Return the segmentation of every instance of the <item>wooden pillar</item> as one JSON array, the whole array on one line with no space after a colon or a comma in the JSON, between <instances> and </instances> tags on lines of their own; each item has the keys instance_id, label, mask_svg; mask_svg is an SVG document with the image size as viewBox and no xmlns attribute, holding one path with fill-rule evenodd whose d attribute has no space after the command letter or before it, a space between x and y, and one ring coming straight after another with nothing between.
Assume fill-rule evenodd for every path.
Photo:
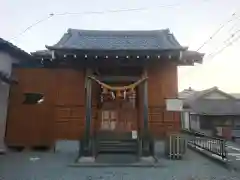
<instances>
[{"instance_id":1,"label":"wooden pillar","mask_svg":"<svg viewBox=\"0 0 240 180\"><path fill-rule=\"evenodd\" d=\"M148 122L148 88L148 82L149 81L145 80L143 86L143 122L144 120L143 125L144 125L143 129L144 133L142 137L142 149L140 150L141 156L147 156L154 155L154 143L152 138L151 137L151 132L149 131ZM147 75L147 69L145 69L143 75L145 78Z\"/></svg>"},{"instance_id":2,"label":"wooden pillar","mask_svg":"<svg viewBox=\"0 0 240 180\"><path fill-rule=\"evenodd\" d=\"M144 81L143 90L143 113L144 127L145 133L148 129L148 81L146 80ZM147 71L145 68L143 76L146 77L147 75Z\"/></svg>"},{"instance_id":3,"label":"wooden pillar","mask_svg":"<svg viewBox=\"0 0 240 180\"><path fill-rule=\"evenodd\" d=\"M85 124L85 128L84 141L82 141L81 146L81 155L86 156L92 156L92 152L91 135L90 137L91 130L92 112L92 83L90 78L87 77L91 75L91 70L87 68L85 80L86 96L86 113Z\"/></svg>"},{"instance_id":4,"label":"wooden pillar","mask_svg":"<svg viewBox=\"0 0 240 180\"><path fill-rule=\"evenodd\" d=\"M88 77L90 74L91 73L90 70L87 70L86 77L86 82L87 80L86 85L86 126L85 137L89 139L90 137L91 124L92 114L92 102L91 104L92 100L92 84L91 79L88 78Z\"/></svg>"}]
</instances>

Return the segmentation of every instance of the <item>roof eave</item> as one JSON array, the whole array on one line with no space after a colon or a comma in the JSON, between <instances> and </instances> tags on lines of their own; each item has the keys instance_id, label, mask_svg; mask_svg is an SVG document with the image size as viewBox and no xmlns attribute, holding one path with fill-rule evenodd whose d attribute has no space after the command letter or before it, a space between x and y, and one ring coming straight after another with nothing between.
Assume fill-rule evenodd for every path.
<instances>
[{"instance_id":1,"label":"roof eave","mask_svg":"<svg viewBox=\"0 0 240 180\"><path fill-rule=\"evenodd\" d=\"M14 57L23 61L30 60L32 58L30 54L29 54L23 50L19 48L11 43L5 40L0 38L1 41L0 42L1 51L5 52L9 54Z\"/></svg>"},{"instance_id":2,"label":"roof eave","mask_svg":"<svg viewBox=\"0 0 240 180\"><path fill-rule=\"evenodd\" d=\"M43 58L52 57L52 55L51 51L47 50L41 50L39 51L31 52L30 54L35 58Z\"/></svg>"},{"instance_id":3,"label":"roof eave","mask_svg":"<svg viewBox=\"0 0 240 180\"><path fill-rule=\"evenodd\" d=\"M205 54L204 53L200 53L196 51L192 51L188 50L187 51L183 51L180 58L181 65L194 65L196 63L201 64L203 63L203 59Z\"/></svg>"}]
</instances>

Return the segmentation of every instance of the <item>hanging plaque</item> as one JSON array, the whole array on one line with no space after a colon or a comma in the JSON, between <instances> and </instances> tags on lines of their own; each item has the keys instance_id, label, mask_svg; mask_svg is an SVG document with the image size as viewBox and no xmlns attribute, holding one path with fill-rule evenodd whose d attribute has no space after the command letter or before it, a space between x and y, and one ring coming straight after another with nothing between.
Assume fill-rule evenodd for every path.
<instances>
[{"instance_id":1,"label":"hanging plaque","mask_svg":"<svg viewBox=\"0 0 240 180\"><path fill-rule=\"evenodd\" d=\"M132 132L132 139L137 139L138 135L137 136L137 132L138 131L134 130Z\"/></svg>"}]
</instances>

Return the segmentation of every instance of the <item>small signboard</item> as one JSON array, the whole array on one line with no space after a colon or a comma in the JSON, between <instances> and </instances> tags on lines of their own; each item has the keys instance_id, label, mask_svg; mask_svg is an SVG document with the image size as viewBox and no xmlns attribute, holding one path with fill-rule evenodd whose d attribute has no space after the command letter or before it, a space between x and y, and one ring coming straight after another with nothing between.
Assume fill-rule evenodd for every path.
<instances>
[{"instance_id":1,"label":"small signboard","mask_svg":"<svg viewBox=\"0 0 240 180\"><path fill-rule=\"evenodd\" d=\"M183 111L183 101L180 99L166 99L166 110L169 111Z\"/></svg>"},{"instance_id":2,"label":"small signboard","mask_svg":"<svg viewBox=\"0 0 240 180\"><path fill-rule=\"evenodd\" d=\"M132 139L137 139L138 135L137 136L137 132L138 131L134 130L132 132Z\"/></svg>"}]
</instances>

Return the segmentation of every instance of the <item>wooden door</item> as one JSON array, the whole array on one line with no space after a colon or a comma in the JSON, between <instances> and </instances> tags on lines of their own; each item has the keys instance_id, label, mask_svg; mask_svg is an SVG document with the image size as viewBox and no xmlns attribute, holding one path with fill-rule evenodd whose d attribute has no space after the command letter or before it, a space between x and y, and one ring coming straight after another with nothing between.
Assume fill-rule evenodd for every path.
<instances>
[{"instance_id":1,"label":"wooden door","mask_svg":"<svg viewBox=\"0 0 240 180\"><path fill-rule=\"evenodd\" d=\"M115 110L102 110L101 116L102 114L101 121L101 130L114 131L116 130L116 126L118 121L118 112Z\"/></svg>"},{"instance_id":2,"label":"wooden door","mask_svg":"<svg viewBox=\"0 0 240 180\"><path fill-rule=\"evenodd\" d=\"M102 109L100 115L100 130L112 131L121 132L130 132L138 129L137 110L134 106L128 105L130 104L125 101L114 101L103 104Z\"/></svg>"}]
</instances>

